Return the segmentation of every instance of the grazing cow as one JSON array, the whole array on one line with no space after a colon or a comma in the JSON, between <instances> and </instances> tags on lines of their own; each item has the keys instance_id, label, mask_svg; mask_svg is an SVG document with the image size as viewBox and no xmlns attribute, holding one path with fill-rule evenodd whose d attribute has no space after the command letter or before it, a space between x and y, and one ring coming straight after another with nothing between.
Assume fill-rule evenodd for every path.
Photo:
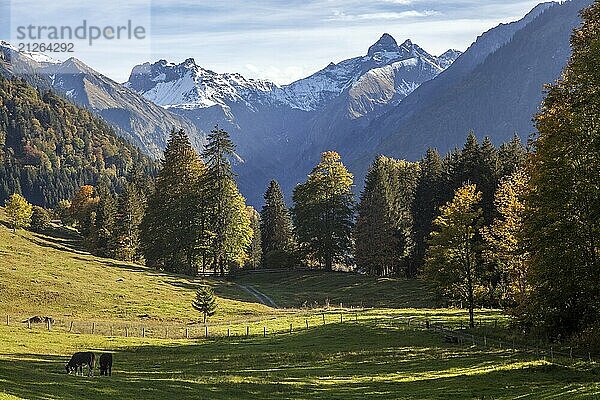
<instances>
[{"instance_id":1,"label":"grazing cow","mask_svg":"<svg viewBox=\"0 0 600 400\"><path fill-rule=\"evenodd\" d=\"M108 353L104 353L100 355L99 361L100 375L105 375L111 376L112 364L113 361L112 354Z\"/></svg>"},{"instance_id":2,"label":"grazing cow","mask_svg":"<svg viewBox=\"0 0 600 400\"><path fill-rule=\"evenodd\" d=\"M66 372L70 373L74 370L77 376L78 369L82 376L83 374L83 365L87 365L88 369L88 376L93 376L93 370L95 363L95 357L94 353L90 352L78 352L72 355L70 360L65 366Z\"/></svg>"}]
</instances>

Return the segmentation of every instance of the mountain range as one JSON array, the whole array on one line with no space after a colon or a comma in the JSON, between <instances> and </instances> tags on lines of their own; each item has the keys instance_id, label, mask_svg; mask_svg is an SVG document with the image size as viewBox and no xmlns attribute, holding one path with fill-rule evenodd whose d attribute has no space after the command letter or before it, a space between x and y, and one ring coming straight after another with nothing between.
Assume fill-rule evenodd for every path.
<instances>
[{"instance_id":1,"label":"mountain range","mask_svg":"<svg viewBox=\"0 0 600 400\"><path fill-rule=\"evenodd\" d=\"M277 179L288 194L318 160L321 151L337 150L354 173L358 191L369 164L378 153L416 161L428 147L436 147L443 153L461 144L470 129L480 137L487 135L497 144L517 133L525 140L534 130L532 119L542 98L544 85L558 79L570 55L569 39L572 29L579 24L579 11L593 0L573 0L561 3L553 2L539 4L521 20L498 26L484 33L464 52L449 50L436 57L408 39L400 44L386 33L361 56L331 64L308 77L282 86L263 80L248 79L237 73L219 73L203 68L190 58L179 64L161 60L135 66L127 82L120 85L75 59L58 62L34 54L20 53L6 43L0 44L0 73L7 76L23 76L32 84L52 89L78 105L88 108L111 124L119 134L158 158L171 128L179 126L188 132L193 144L200 150L207 133L216 124L229 131L237 145L236 170L241 191L254 206L261 206L263 193L270 179Z\"/></svg>"}]
</instances>

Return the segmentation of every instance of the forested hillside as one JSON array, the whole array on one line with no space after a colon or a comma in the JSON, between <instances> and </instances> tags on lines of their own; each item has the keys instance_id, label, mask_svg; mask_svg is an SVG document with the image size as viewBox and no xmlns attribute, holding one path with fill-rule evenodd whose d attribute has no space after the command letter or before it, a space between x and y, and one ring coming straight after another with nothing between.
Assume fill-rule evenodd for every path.
<instances>
[{"instance_id":1,"label":"forested hillside","mask_svg":"<svg viewBox=\"0 0 600 400\"><path fill-rule=\"evenodd\" d=\"M62 199L71 198L82 185L94 185L102 179L112 190L119 191L126 176L135 169L145 173L152 173L155 167L153 162L138 149L115 135L109 126L86 110L79 108L50 92L41 93L21 80L9 80L0 77L0 203L14 192L20 192L32 203L48 207L54 206Z\"/></svg>"}]
</instances>

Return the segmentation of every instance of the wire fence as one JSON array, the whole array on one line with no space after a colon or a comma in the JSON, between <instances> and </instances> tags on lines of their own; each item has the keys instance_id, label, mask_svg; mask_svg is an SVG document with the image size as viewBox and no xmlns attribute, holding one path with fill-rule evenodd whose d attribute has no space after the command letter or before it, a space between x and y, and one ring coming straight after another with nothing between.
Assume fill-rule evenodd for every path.
<instances>
[{"instance_id":1,"label":"wire fence","mask_svg":"<svg viewBox=\"0 0 600 400\"><path fill-rule=\"evenodd\" d=\"M508 338L494 337L487 329L493 328L492 333L498 328L498 319L480 320L478 324L483 333L467 328L463 321L440 321L418 316L369 314L367 309L336 309L316 313L275 316L270 318L208 324L166 324L150 321L128 322L69 320L46 317L21 318L6 315L6 326L18 326L26 329L56 331L68 333L99 335L107 337L127 337L165 339L190 339L240 337L263 337L308 331L312 328L332 324L341 324L353 322L386 322L393 321L410 329L427 330L441 335L443 340L449 344L476 346L493 349L510 350L527 353L538 358L554 363L595 362L596 355L590 351L561 346L533 345Z\"/></svg>"},{"instance_id":2,"label":"wire fence","mask_svg":"<svg viewBox=\"0 0 600 400\"><path fill-rule=\"evenodd\" d=\"M308 314L302 313L268 318L252 319L228 322L179 324L175 323L163 323L149 320L132 322L120 321L97 321L56 319L49 317L34 317L26 318L6 315L6 326L17 326L32 330L40 330L55 331L76 334L87 334L111 337L129 337L163 339L190 339L234 337L265 336L286 333L292 333L334 323L342 323L350 321L358 321L359 315L358 311L344 310L333 310Z\"/></svg>"},{"instance_id":3,"label":"wire fence","mask_svg":"<svg viewBox=\"0 0 600 400\"><path fill-rule=\"evenodd\" d=\"M465 327L461 321L458 329L451 324L414 317L395 317L405 320L406 325L425 329L443 335L443 340L450 344L477 346L502 350L510 350L527 353L537 358L557 364L566 364L567 361L572 364L575 362L595 362L595 354L590 351L585 351L571 347L560 347L539 345L535 346L512 339L492 337L485 331L482 333L477 333ZM494 328L497 328L497 319L493 323ZM480 322L480 327L487 327Z\"/></svg>"}]
</instances>

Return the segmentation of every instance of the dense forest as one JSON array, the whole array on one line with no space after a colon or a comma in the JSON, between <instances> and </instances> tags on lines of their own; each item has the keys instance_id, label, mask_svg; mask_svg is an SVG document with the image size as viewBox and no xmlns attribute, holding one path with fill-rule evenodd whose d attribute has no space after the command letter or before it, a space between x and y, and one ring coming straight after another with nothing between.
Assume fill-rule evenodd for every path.
<instances>
[{"instance_id":1,"label":"dense forest","mask_svg":"<svg viewBox=\"0 0 600 400\"><path fill-rule=\"evenodd\" d=\"M32 203L51 208L63 199L71 198L80 187L87 184L96 185L101 179L105 180L112 191L120 191L128 174L137 168L141 173L153 175L155 164L138 149L116 136L108 125L85 110L75 106L51 92L40 92L21 80L10 80L0 77L0 201L4 201L11 193L21 193Z\"/></svg>"}]
</instances>

